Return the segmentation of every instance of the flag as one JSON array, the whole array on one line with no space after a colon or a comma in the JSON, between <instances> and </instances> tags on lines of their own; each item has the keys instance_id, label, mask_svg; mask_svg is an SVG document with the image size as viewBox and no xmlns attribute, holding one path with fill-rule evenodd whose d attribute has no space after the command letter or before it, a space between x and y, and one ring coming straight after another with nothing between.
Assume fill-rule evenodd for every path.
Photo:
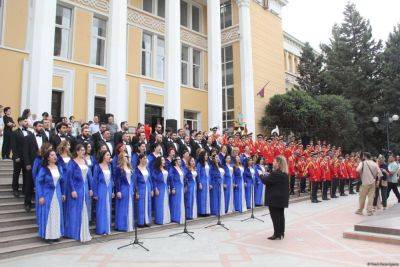
<instances>
[{"instance_id":1,"label":"flag","mask_svg":"<svg viewBox=\"0 0 400 267\"><path fill-rule=\"evenodd\" d=\"M264 98L265 94L265 89L266 87L269 83L269 81L268 81L257 94L257 96L261 96L259 97Z\"/></svg>"}]
</instances>

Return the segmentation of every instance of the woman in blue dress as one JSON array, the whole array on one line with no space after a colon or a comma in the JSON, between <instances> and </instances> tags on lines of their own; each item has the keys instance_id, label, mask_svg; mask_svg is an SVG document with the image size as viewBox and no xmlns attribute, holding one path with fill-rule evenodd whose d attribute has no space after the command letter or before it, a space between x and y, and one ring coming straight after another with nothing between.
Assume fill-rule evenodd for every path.
<instances>
[{"instance_id":1,"label":"woman in blue dress","mask_svg":"<svg viewBox=\"0 0 400 267\"><path fill-rule=\"evenodd\" d=\"M168 175L168 180L171 188L170 201L171 221L177 223L182 224L184 221L184 214L185 210L184 201L184 174L181 168L181 158L177 157L172 160L170 169Z\"/></svg>"},{"instance_id":2,"label":"woman in blue dress","mask_svg":"<svg viewBox=\"0 0 400 267\"><path fill-rule=\"evenodd\" d=\"M152 199L153 193L150 172L147 167L147 156L144 154L140 154L138 158L138 164L135 172L136 182L135 187L137 202L137 211L136 215L137 221L138 226L149 226L151 223L152 217Z\"/></svg>"},{"instance_id":3,"label":"woman in blue dress","mask_svg":"<svg viewBox=\"0 0 400 267\"><path fill-rule=\"evenodd\" d=\"M65 186L64 191L66 196L70 195L69 194L68 189L68 183L66 174L67 172L67 166L70 161L72 157L70 150L71 147L69 142L67 140L63 140L58 146L59 147L55 148L57 152L57 165L60 166L63 172L65 177L63 178L65 179L64 186ZM63 207L64 219L66 218L67 204L66 200L63 204Z\"/></svg>"},{"instance_id":4,"label":"woman in blue dress","mask_svg":"<svg viewBox=\"0 0 400 267\"><path fill-rule=\"evenodd\" d=\"M196 180L197 176L196 165L195 159L192 157L190 157L187 166L187 170L185 176L185 205L186 217L189 221L190 220L197 218L197 196L196 198L197 191Z\"/></svg>"},{"instance_id":5,"label":"woman in blue dress","mask_svg":"<svg viewBox=\"0 0 400 267\"><path fill-rule=\"evenodd\" d=\"M126 148L125 144L121 143L119 143L115 148L115 155L112 157L111 164L112 171L115 173L116 167L117 169L118 163L119 155L126 152Z\"/></svg>"},{"instance_id":6,"label":"woman in blue dress","mask_svg":"<svg viewBox=\"0 0 400 267\"><path fill-rule=\"evenodd\" d=\"M245 183L245 192L247 209L249 209L252 207L254 199L254 188L255 172L253 163L254 163L252 158L248 157L245 161L244 168L243 179Z\"/></svg>"},{"instance_id":7,"label":"woman in blue dress","mask_svg":"<svg viewBox=\"0 0 400 267\"><path fill-rule=\"evenodd\" d=\"M241 163L240 157L237 155L235 158L234 172L233 176L234 196L234 203L235 211L239 212L243 212L247 211L246 201L245 196L245 190L243 177L244 169Z\"/></svg>"},{"instance_id":8,"label":"woman in blue dress","mask_svg":"<svg viewBox=\"0 0 400 267\"><path fill-rule=\"evenodd\" d=\"M150 153L147 157L148 161L147 165L149 170L151 174L153 170L154 161L155 159L161 156L161 154L162 148L160 144L156 143L152 145L152 153Z\"/></svg>"},{"instance_id":9,"label":"woman in blue dress","mask_svg":"<svg viewBox=\"0 0 400 267\"><path fill-rule=\"evenodd\" d=\"M206 151L202 150L199 154L197 166L196 167L198 175L197 178L197 201L198 215L202 216L206 216L210 215L210 190L210 167L208 163L208 154Z\"/></svg>"},{"instance_id":10,"label":"woman in blue dress","mask_svg":"<svg viewBox=\"0 0 400 267\"><path fill-rule=\"evenodd\" d=\"M115 173L114 178L116 201L115 202L115 229L118 231L129 232L133 231L134 227L134 204L133 200L134 196L134 178L132 168L127 156L125 152L121 152L118 156L118 163L115 169Z\"/></svg>"},{"instance_id":11,"label":"woman in blue dress","mask_svg":"<svg viewBox=\"0 0 400 267\"><path fill-rule=\"evenodd\" d=\"M61 167L56 165L57 160L57 156L55 151L51 149L46 152L43 158L43 164L36 178L36 193L38 197L37 215L39 236L47 242L51 243L60 239L64 234L64 225L62 207L62 202L65 201L65 197L63 187L64 180Z\"/></svg>"},{"instance_id":12,"label":"woman in blue dress","mask_svg":"<svg viewBox=\"0 0 400 267\"><path fill-rule=\"evenodd\" d=\"M232 156L228 155L225 158L224 163L225 161L224 169L225 173L224 178L224 189L225 209L225 213L232 213L234 210L234 196L233 191L234 193L233 186L233 169L231 157Z\"/></svg>"},{"instance_id":13,"label":"woman in blue dress","mask_svg":"<svg viewBox=\"0 0 400 267\"><path fill-rule=\"evenodd\" d=\"M152 180L154 195L154 204L153 208L155 220L155 224L161 225L166 224L171 222L170 214L169 201L169 194L168 177L168 173L165 169L165 160L163 157L159 157L154 160L154 169L152 173Z\"/></svg>"},{"instance_id":14,"label":"woman in blue dress","mask_svg":"<svg viewBox=\"0 0 400 267\"><path fill-rule=\"evenodd\" d=\"M169 170L170 169L172 160L175 158L176 152L174 147L170 147L168 150L168 154L166 158L165 159L166 163L165 161L165 168L168 172Z\"/></svg>"},{"instance_id":15,"label":"woman in blue dress","mask_svg":"<svg viewBox=\"0 0 400 267\"><path fill-rule=\"evenodd\" d=\"M219 154L218 155L220 163L223 166L225 166L225 159L227 155L227 146L225 145L223 145L220 150Z\"/></svg>"},{"instance_id":16,"label":"woman in blue dress","mask_svg":"<svg viewBox=\"0 0 400 267\"><path fill-rule=\"evenodd\" d=\"M111 233L111 225L112 203L112 198L114 198L113 190L114 182L112 170L110 166L111 158L110 152L106 151L99 154L98 163L94 166L93 179L93 197L96 201L96 234L102 235L106 235Z\"/></svg>"},{"instance_id":17,"label":"woman in blue dress","mask_svg":"<svg viewBox=\"0 0 400 267\"><path fill-rule=\"evenodd\" d=\"M85 144L84 142L85 152L86 150L85 159L86 163L90 170L93 175L94 167L96 165L96 161L93 155L92 154L92 147L91 143L87 142ZM91 198L89 200L89 221L92 221L92 216L94 208L95 208ZM93 184L93 181L90 181L91 184Z\"/></svg>"},{"instance_id":18,"label":"woman in blue dress","mask_svg":"<svg viewBox=\"0 0 400 267\"><path fill-rule=\"evenodd\" d=\"M138 158L140 154L146 154L146 144L143 142L139 142L139 143L135 145L134 150L132 153L131 158L131 165L133 170L137 170L136 169L138 162Z\"/></svg>"},{"instance_id":19,"label":"woman in blue dress","mask_svg":"<svg viewBox=\"0 0 400 267\"><path fill-rule=\"evenodd\" d=\"M89 200L93 194L91 187L92 175L90 170L85 161L85 150L84 145L78 144L75 149L76 157L68 163L67 168L66 181L68 182L67 189L68 194L66 195L67 199L66 201L65 236L82 242L86 242L91 240L91 237L89 229Z\"/></svg>"},{"instance_id":20,"label":"woman in blue dress","mask_svg":"<svg viewBox=\"0 0 400 267\"><path fill-rule=\"evenodd\" d=\"M225 203L223 186L224 186L224 179L225 172L223 168L221 168L218 155L214 152L211 157L210 172L210 180L211 188L210 192L211 214L214 215L225 215Z\"/></svg>"},{"instance_id":21,"label":"woman in blue dress","mask_svg":"<svg viewBox=\"0 0 400 267\"><path fill-rule=\"evenodd\" d=\"M261 156L256 159L255 159L257 163L255 166L255 176L254 197L254 202L255 206L262 206L264 205L265 197L265 186L262 182L261 178L265 176L266 174L265 162L264 158Z\"/></svg>"}]
</instances>

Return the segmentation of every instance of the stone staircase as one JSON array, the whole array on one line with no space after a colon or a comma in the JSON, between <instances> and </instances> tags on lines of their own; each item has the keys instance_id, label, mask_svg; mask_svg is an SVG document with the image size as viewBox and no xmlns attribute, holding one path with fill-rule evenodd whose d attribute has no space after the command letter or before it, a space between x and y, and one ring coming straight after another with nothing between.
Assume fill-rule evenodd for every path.
<instances>
[{"instance_id":1,"label":"stone staircase","mask_svg":"<svg viewBox=\"0 0 400 267\"><path fill-rule=\"evenodd\" d=\"M12 166L12 161L6 160L0 160L0 260L20 256L41 252L81 245L81 243L74 240L64 238L59 243L48 244L42 241L37 234L37 228L35 220L35 211L33 210L28 214L24 209L24 199L22 194L18 199L13 196L11 186L13 169ZM119 238L130 238L133 234L113 231L109 236L99 236L94 234L94 226L91 226L93 240L88 243L93 243L106 240L111 240ZM168 224L166 225L153 225L148 228L139 228L139 234L154 232L167 229L181 227L175 224ZM300 198L297 194L290 197L290 203L309 200L309 195L302 195ZM191 224L201 221L207 221L211 222L215 220L215 216L204 218L199 218L188 223ZM257 207L256 210L265 210L265 207ZM224 215L227 217L236 216L237 214ZM22 184L22 174L20 177L20 184Z\"/></svg>"}]
</instances>

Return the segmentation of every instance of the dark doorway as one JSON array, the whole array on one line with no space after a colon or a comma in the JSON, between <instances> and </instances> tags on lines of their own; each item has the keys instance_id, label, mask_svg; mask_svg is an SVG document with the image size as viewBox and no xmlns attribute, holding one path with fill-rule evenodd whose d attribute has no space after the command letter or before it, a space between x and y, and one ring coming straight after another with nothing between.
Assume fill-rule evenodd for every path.
<instances>
[{"instance_id":1,"label":"dark doorway","mask_svg":"<svg viewBox=\"0 0 400 267\"><path fill-rule=\"evenodd\" d=\"M151 126L154 131L156 124L161 124L163 127L163 131L164 129L164 124L163 111L163 107L151 105L147 105L146 103L145 108L145 121L144 123Z\"/></svg>"},{"instance_id":2,"label":"dark doorway","mask_svg":"<svg viewBox=\"0 0 400 267\"><path fill-rule=\"evenodd\" d=\"M53 118L53 122L57 124L60 121L62 109L62 104L63 92L59 91L54 91L53 89L52 93L51 110L51 114Z\"/></svg>"},{"instance_id":3,"label":"dark doorway","mask_svg":"<svg viewBox=\"0 0 400 267\"><path fill-rule=\"evenodd\" d=\"M106 111L106 98L102 97L95 97L94 110L94 115L99 117L100 121L102 122L106 122L106 115L105 117Z\"/></svg>"}]
</instances>

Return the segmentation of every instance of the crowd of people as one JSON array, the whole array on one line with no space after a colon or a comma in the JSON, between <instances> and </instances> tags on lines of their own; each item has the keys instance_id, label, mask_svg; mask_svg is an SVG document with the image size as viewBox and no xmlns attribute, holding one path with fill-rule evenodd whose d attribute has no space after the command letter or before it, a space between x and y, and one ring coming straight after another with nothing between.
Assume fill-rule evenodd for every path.
<instances>
[{"instance_id":1,"label":"crowd of people","mask_svg":"<svg viewBox=\"0 0 400 267\"><path fill-rule=\"evenodd\" d=\"M303 194L311 190L311 201L318 204L318 191L321 190L322 200L346 196L345 187L349 194L355 194L354 189L358 190L360 157L358 153L344 154L341 149L321 141L311 142L305 145L295 139L275 135L270 137L258 134L253 141L252 134L241 131L222 133L216 128L205 131L196 131L185 128L174 131L157 124L153 132L147 125L139 124L133 132L126 121L116 124L112 115L107 118L107 123L100 122L96 115L90 123L77 123L73 117L63 118L54 126L51 115L45 112L39 120L33 120L28 109L14 122L11 115L11 109L7 107L4 111L4 136L2 154L3 160L12 156L14 167L12 187L15 198L19 196L19 177L22 170L26 212L31 211L33 197L40 237L50 243L65 237L85 242L91 240L89 228L90 223L96 224L96 234L105 235L110 233L113 225L116 231L132 231L136 223L140 227L147 227L152 224L183 223L184 218L191 220L199 216L222 215L234 212L244 212L254 206L264 206L266 201L264 180L273 169L273 164L277 157L284 158L287 163L289 179L288 193L294 196L297 183L298 194ZM382 202L385 203L387 196L379 186ZM394 184L391 188L400 199L397 188Z\"/></svg>"}]
</instances>

